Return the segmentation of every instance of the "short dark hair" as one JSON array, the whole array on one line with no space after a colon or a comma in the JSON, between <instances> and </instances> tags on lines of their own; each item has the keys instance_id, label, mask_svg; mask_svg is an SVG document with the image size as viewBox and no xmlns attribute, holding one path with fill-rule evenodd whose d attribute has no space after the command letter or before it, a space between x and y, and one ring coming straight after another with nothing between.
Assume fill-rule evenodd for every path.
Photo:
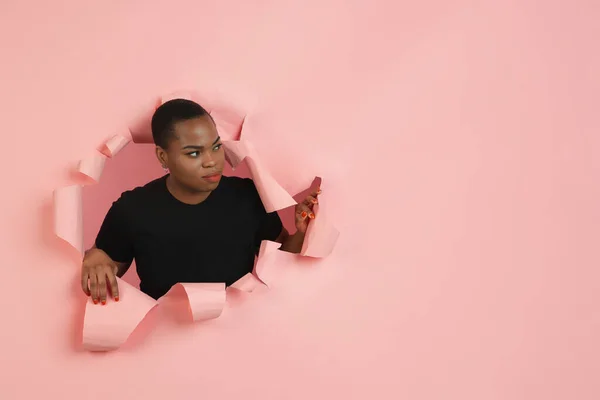
<instances>
[{"instance_id":1,"label":"short dark hair","mask_svg":"<svg viewBox=\"0 0 600 400\"><path fill-rule=\"evenodd\" d=\"M156 109L153 115L151 123L152 136L155 144L165 149L168 147L169 142L174 136L174 125L178 122L196 118L206 115L211 115L202 106L190 100L184 99L174 99L164 103Z\"/></svg>"}]
</instances>

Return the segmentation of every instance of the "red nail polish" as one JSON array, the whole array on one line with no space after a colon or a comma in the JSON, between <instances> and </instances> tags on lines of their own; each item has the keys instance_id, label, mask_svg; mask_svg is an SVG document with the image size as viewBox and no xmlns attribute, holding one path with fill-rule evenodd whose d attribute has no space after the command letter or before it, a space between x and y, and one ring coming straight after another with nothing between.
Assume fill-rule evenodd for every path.
<instances>
[{"instance_id":1,"label":"red nail polish","mask_svg":"<svg viewBox=\"0 0 600 400\"><path fill-rule=\"evenodd\" d=\"M306 218L307 214L306 212L302 212L301 215L302 218Z\"/></svg>"},{"instance_id":2,"label":"red nail polish","mask_svg":"<svg viewBox=\"0 0 600 400\"><path fill-rule=\"evenodd\" d=\"M314 213L312 213L308 216L312 219L316 218L315 217Z\"/></svg>"},{"instance_id":3,"label":"red nail polish","mask_svg":"<svg viewBox=\"0 0 600 400\"><path fill-rule=\"evenodd\" d=\"M102 300L102 305L105 305L106 304L106 300Z\"/></svg>"},{"instance_id":4,"label":"red nail polish","mask_svg":"<svg viewBox=\"0 0 600 400\"><path fill-rule=\"evenodd\" d=\"M317 204L317 200L315 199L313 199L312 202L313 204Z\"/></svg>"},{"instance_id":5,"label":"red nail polish","mask_svg":"<svg viewBox=\"0 0 600 400\"><path fill-rule=\"evenodd\" d=\"M98 302L98 300L97 299L93 299L94 304L97 304Z\"/></svg>"}]
</instances>

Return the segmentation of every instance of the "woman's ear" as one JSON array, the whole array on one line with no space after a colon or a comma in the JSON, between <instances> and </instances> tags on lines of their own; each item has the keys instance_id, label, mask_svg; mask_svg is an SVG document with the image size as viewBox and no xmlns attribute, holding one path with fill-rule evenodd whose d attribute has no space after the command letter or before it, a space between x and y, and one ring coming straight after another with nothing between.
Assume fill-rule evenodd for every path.
<instances>
[{"instance_id":1,"label":"woman's ear","mask_svg":"<svg viewBox=\"0 0 600 400\"><path fill-rule=\"evenodd\" d=\"M160 147L161 146L156 146L156 156L162 168L166 169L168 166L168 156L165 150Z\"/></svg>"}]
</instances>

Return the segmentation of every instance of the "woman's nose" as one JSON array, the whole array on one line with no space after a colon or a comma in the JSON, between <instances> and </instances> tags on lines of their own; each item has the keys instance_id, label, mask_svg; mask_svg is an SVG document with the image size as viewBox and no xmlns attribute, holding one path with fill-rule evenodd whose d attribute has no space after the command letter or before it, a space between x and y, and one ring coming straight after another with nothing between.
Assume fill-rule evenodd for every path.
<instances>
[{"instance_id":1,"label":"woman's nose","mask_svg":"<svg viewBox=\"0 0 600 400\"><path fill-rule=\"evenodd\" d=\"M214 167L216 163L215 162L211 155L207 155L204 159L202 164L204 168L210 168Z\"/></svg>"}]
</instances>

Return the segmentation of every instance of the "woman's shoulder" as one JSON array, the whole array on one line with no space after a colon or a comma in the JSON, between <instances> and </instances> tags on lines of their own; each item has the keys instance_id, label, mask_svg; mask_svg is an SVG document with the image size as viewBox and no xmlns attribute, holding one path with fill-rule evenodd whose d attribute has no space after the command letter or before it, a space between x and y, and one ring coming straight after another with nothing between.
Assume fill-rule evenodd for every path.
<instances>
[{"instance_id":1,"label":"woman's shoulder","mask_svg":"<svg viewBox=\"0 0 600 400\"><path fill-rule=\"evenodd\" d=\"M154 198L162 193L162 189L165 187L165 176L162 176L143 185L137 186L123 191L115 203L118 203L126 207L136 207L143 204L147 204Z\"/></svg>"}]
</instances>

